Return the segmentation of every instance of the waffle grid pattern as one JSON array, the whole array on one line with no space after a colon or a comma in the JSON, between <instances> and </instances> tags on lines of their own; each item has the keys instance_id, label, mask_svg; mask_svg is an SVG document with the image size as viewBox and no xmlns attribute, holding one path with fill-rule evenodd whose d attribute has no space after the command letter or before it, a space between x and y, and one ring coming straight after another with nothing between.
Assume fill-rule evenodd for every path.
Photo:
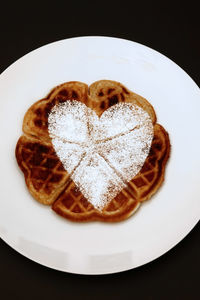
<instances>
[{"instance_id":1,"label":"waffle grid pattern","mask_svg":"<svg viewBox=\"0 0 200 300\"><path fill-rule=\"evenodd\" d=\"M63 181L66 181L66 176L68 179L67 173L64 169L61 163L57 157L51 145L42 145L41 142L35 140L35 138L33 142L28 138L23 139L22 143L19 143L19 147L18 151L21 153L22 161L22 169L28 173L27 179L28 183L30 178L31 183L37 192L48 195L51 194L52 190L56 188L57 184Z\"/></svg>"}]
</instances>

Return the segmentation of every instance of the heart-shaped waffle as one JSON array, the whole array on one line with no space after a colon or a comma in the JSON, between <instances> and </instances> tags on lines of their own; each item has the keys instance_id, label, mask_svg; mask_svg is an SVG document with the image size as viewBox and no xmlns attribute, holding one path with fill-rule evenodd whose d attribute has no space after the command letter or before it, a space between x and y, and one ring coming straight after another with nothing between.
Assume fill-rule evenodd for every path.
<instances>
[{"instance_id":1,"label":"heart-shaped waffle","mask_svg":"<svg viewBox=\"0 0 200 300\"><path fill-rule=\"evenodd\" d=\"M153 108L147 100L125 88L122 84L112 81L102 80L94 83L88 88L86 84L78 82L71 82L65 83L57 87L45 98L33 104L27 112L24 118L23 127L24 135L21 136L17 144L16 151L16 156L18 163L24 174L27 186L32 195L39 201L45 204L53 204L52 207L55 212L71 220L78 221L100 220L105 221L119 221L125 219L134 212L141 202L150 198L156 191L163 181L165 166L169 156L170 146L168 135L162 126L156 123L156 116ZM130 173L133 177L127 177L128 184L122 177L122 183L121 188L109 198L109 201L105 201L101 209L92 202L87 193L88 185L85 192L78 183L75 176L73 177L69 162L67 167L62 159L60 160L57 155L59 152L54 143L57 137L53 137L54 132L48 130L49 121L48 119L54 109L60 107L68 106L69 103L76 103L81 107L85 106L87 111L92 111L101 118L104 111L115 110L116 106L136 107L145 113L151 121L154 134L152 142L150 141L146 150L146 154L139 169L135 172ZM117 174L112 174L113 182L118 181L113 177ZM76 164L73 174L76 174ZM81 178L84 174L84 166L82 172ZM132 168L130 163L127 170ZM98 187L98 180L95 185ZM110 187L110 191L115 189ZM107 169L102 163L103 168Z\"/></svg>"}]
</instances>

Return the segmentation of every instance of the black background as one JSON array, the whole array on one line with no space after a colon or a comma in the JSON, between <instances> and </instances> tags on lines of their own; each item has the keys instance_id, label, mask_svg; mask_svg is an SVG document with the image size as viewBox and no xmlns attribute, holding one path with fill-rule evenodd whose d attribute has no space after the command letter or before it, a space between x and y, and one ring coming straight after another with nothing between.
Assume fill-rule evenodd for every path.
<instances>
[{"instance_id":1,"label":"black background","mask_svg":"<svg viewBox=\"0 0 200 300\"><path fill-rule=\"evenodd\" d=\"M49 3L45 6L36 6L32 2L14 8L11 4L7 7L1 7L0 28L0 72L4 71L14 61L30 51L53 41L76 36L89 35L101 35L119 37L142 43L164 54L174 61L188 73L199 86L200 84L200 49L198 7L190 0L185 4L180 1L176 1L170 6L168 1L161 5L154 2L148 3L144 1L140 3L133 1L85 1L79 2ZM1 299L106 299L126 299L130 298L143 299L199 299L199 292L200 262L199 258L200 248L199 238L200 228L199 223L179 244L163 256L148 264L136 269L112 275L94 276L74 275L56 271L42 266L27 259L16 252L0 239L0 253Z\"/></svg>"}]
</instances>

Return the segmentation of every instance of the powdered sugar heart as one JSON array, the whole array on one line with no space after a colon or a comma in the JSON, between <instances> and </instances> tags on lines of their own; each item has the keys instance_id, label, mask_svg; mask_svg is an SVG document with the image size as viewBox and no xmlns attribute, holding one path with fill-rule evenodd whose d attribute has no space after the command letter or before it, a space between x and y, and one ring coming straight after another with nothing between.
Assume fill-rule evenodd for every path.
<instances>
[{"instance_id":1,"label":"powdered sugar heart","mask_svg":"<svg viewBox=\"0 0 200 300\"><path fill-rule=\"evenodd\" d=\"M153 135L153 125L149 116L143 109L136 105L131 103L119 103L106 110L99 118L94 111L89 108L84 104L75 100L70 100L53 107L48 118L48 128L53 146L64 167L87 200L91 202L95 208L102 210L105 205L114 198L141 169L148 154L151 146Z\"/></svg>"}]
</instances>

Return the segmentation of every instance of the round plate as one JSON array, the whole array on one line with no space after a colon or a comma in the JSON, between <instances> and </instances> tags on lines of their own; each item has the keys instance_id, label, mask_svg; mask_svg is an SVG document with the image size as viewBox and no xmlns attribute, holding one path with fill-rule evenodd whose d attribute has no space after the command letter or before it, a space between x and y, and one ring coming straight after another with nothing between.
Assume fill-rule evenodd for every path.
<instances>
[{"instance_id":1,"label":"round plate","mask_svg":"<svg viewBox=\"0 0 200 300\"><path fill-rule=\"evenodd\" d=\"M74 273L87 274L103 274L117 272L137 267L151 261L165 253L184 238L199 220L200 212L200 204L199 200L200 190L199 178L200 162L199 152L200 144L200 120L199 116L200 106L200 93L199 89L192 79L177 65L161 54L143 45L126 40L106 37L80 37L60 41L47 45L31 52L20 59L3 72L0 77L0 127L1 145L0 152L1 162L0 183L1 187L0 208L0 234L3 240L20 253L36 262L55 269ZM22 132L21 128L24 114L31 104L43 97L55 86L66 81L82 81L89 85L93 82L102 79L109 79L121 82L131 90L148 99L155 109L158 119L158 123L162 124L169 133L172 147L171 154L166 171L164 184L152 198L141 206L137 213L124 222L110 224L95 222L85 224L73 223L58 216L50 208L39 203L32 198L26 187L23 175L18 166L15 159L15 145Z\"/></svg>"}]
</instances>

